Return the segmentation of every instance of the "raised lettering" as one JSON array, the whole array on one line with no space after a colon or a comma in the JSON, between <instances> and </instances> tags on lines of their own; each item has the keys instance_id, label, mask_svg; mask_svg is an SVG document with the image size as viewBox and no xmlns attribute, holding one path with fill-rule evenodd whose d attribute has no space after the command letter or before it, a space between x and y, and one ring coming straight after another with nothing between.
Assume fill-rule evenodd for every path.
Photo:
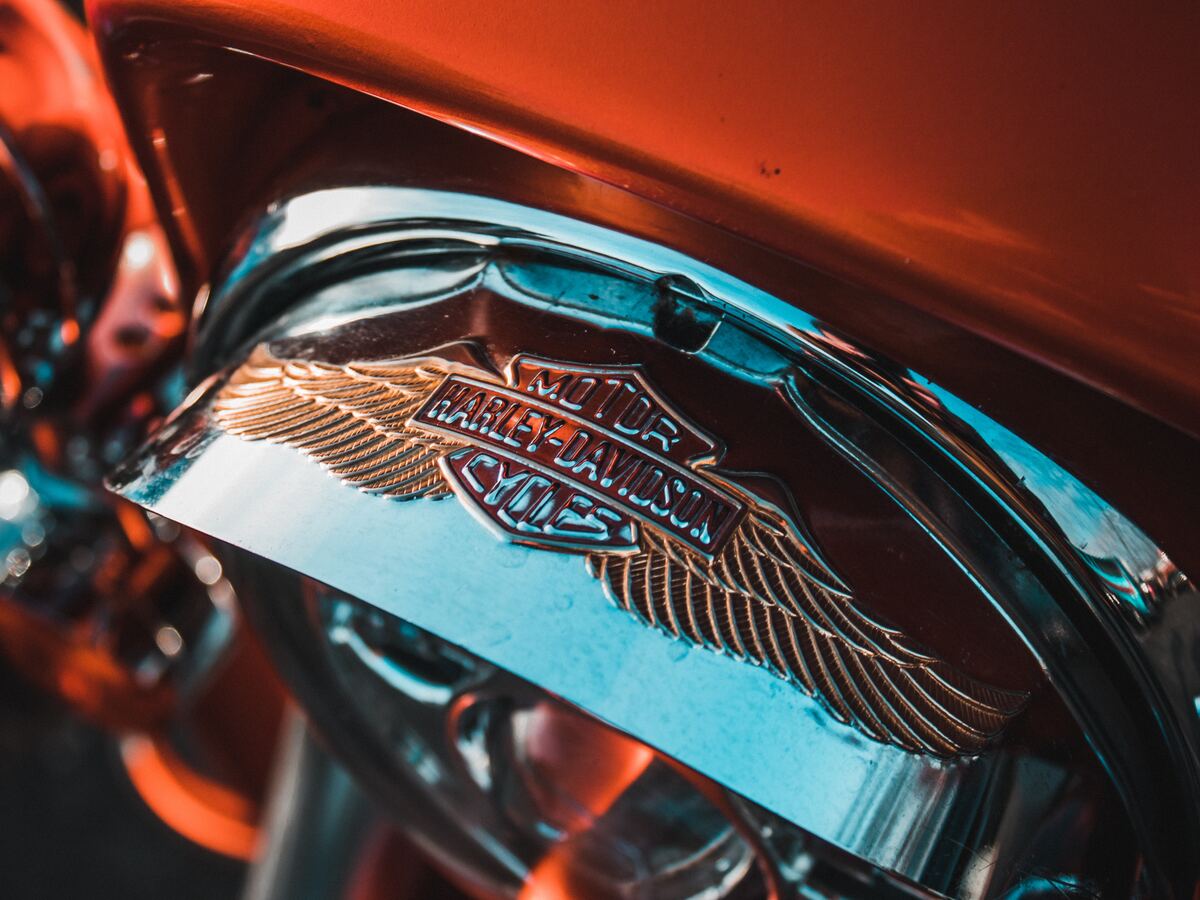
<instances>
[{"instance_id":1,"label":"raised lettering","mask_svg":"<svg viewBox=\"0 0 1200 900\"><path fill-rule=\"evenodd\" d=\"M562 406L574 411L580 410L594 392L598 384L597 378L589 376L577 376L573 384L563 390L559 401Z\"/></svg>"},{"instance_id":2,"label":"raised lettering","mask_svg":"<svg viewBox=\"0 0 1200 900\"><path fill-rule=\"evenodd\" d=\"M572 470L577 476L586 473L589 480L594 482L598 479L600 470L607 456L611 454L612 446L609 441L598 440L590 448L585 458L576 465Z\"/></svg>"},{"instance_id":3,"label":"raised lettering","mask_svg":"<svg viewBox=\"0 0 1200 900\"><path fill-rule=\"evenodd\" d=\"M466 429L473 430L470 421L487 399L487 394L482 391L475 391L465 401L453 409L442 421L448 425L453 425L457 422L461 421Z\"/></svg>"},{"instance_id":4,"label":"raised lettering","mask_svg":"<svg viewBox=\"0 0 1200 900\"><path fill-rule=\"evenodd\" d=\"M470 423L470 428L479 430L483 434L489 434L488 426L494 421L498 420L502 412L509 404L505 397L493 396L479 410Z\"/></svg>"},{"instance_id":5,"label":"raised lettering","mask_svg":"<svg viewBox=\"0 0 1200 900\"><path fill-rule=\"evenodd\" d=\"M709 498L698 514L688 532L702 547L710 547L717 536L721 533L722 527L732 512L730 508Z\"/></svg>"},{"instance_id":6,"label":"raised lettering","mask_svg":"<svg viewBox=\"0 0 1200 900\"><path fill-rule=\"evenodd\" d=\"M542 441L547 439L566 424L566 420L541 413L537 428L527 447L528 452L535 454Z\"/></svg>"},{"instance_id":7,"label":"raised lettering","mask_svg":"<svg viewBox=\"0 0 1200 900\"><path fill-rule=\"evenodd\" d=\"M637 435L643 427L646 419L653 408L652 400L643 393L639 392L614 420L613 425L617 430L629 435Z\"/></svg>"},{"instance_id":8,"label":"raised lettering","mask_svg":"<svg viewBox=\"0 0 1200 900\"><path fill-rule=\"evenodd\" d=\"M637 506L644 507L651 505L655 494L659 489L666 477L662 469L657 467L647 466L644 475L639 481L636 488L629 493L628 499Z\"/></svg>"},{"instance_id":9,"label":"raised lettering","mask_svg":"<svg viewBox=\"0 0 1200 900\"><path fill-rule=\"evenodd\" d=\"M664 452L669 452L674 445L680 441L678 425L664 414L659 413L652 417L650 421L642 430L640 436L642 440L648 441L652 438L657 439L660 443Z\"/></svg>"},{"instance_id":10,"label":"raised lettering","mask_svg":"<svg viewBox=\"0 0 1200 900\"><path fill-rule=\"evenodd\" d=\"M626 381L622 379L607 378L604 383L613 388L599 405L594 415L597 420L605 419L617 399L626 391L637 394L637 389Z\"/></svg>"},{"instance_id":11,"label":"raised lettering","mask_svg":"<svg viewBox=\"0 0 1200 900\"><path fill-rule=\"evenodd\" d=\"M559 450L553 460L554 464L564 468L571 468L580 459L590 442L591 436L586 430L578 429Z\"/></svg>"},{"instance_id":12,"label":"raised lettering","mask_svg":"<svg viewBox=\"0 0 1200 900\"><path fill-rule=\"evenodd\" d=\"M432 421L441 420L469 391L469 387L447 380L438 390L435 402L424 411L424 417Z\"/></svg>"},{"instance_id":13,"label":"raised lettering","mask_svg":"<svg viewBox=\"0 0 1200 900\"><path fill-rule=\"evenodd\" d=\"M541 369L536 372L526 387L526 392L535 393L539 396L556 399L564 392L569 385L573 376L566 373L552 374L549 370Z\"/></svg>"}]
</instances>

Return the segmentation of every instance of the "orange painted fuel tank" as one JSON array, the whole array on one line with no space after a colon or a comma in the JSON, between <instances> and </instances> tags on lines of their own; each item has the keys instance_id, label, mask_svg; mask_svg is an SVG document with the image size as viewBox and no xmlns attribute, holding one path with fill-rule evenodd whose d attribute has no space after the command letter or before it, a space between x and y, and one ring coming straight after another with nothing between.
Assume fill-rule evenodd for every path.
<instances>
[{"instance_id":1,"label":"orange painted fuel tank","mask_svg":"<svg viewBox=\"0 0 1200 900\"><path fill-rule=\"evenodd\" d=\"M1013 347L1197 435L1200 426L1200 109L1194 90L1200 79L1200 7L1154 11L1091 6L1086 12L1047 5L987 7L949 3L798 6L786 3L526 3L261 0L234 3L167 0L91 0L89 13L103 46L133 24L157 21L192 27L229 45L357 87L720 225Z\"/></svg>"}]
</instances>

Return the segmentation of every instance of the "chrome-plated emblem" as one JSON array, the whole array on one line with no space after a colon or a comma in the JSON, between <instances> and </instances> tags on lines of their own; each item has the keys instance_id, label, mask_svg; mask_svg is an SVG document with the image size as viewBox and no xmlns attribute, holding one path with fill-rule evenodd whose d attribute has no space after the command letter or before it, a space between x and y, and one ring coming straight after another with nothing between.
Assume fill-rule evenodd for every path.
<instances>
[{"instance_id":1,"label":"chrome-plated emblem","mask_svg":"<svg viewBox=\"0 0 1200 900\"><path fill-rule=\"evenodd\" d=\"M693 467L716 462L721 453L718 443L667 406L636 369L575 366L523 356L511 360L506 386L456 373L447 375L407 424L470 445L444 457L443 468L453 490L513 539L542 546L636 552L640 528L657 529L689 551L709 561L728 543L746 509L745 503Z\"/></svg>"},{"instance_id":2,"label":"chrome-plated emblem","mask_svg":"<svg viewBox=\"0 0 1200 900\"><path fill-rule=\"evenodd\" d=\"M213 408L221 429L244 438L288 444L319 462L339 479L360 489L399 499L457 496L477 517L508 539L541 548L586 553L588 567L617 606L673 637L764 666L825 704L835 716L878 740L945 757L981 749L1023 705L1026 696L982 684L925 651L907 636L859 608L847 586L820 556L791 513L715 468L724 451L719 442L682 416L633 366L598 367L555 362L527 355L512 357L503 379L486 370L433 356L342 364L276 357L261 344L219 392Z\"/></svg>"}]
</instances>

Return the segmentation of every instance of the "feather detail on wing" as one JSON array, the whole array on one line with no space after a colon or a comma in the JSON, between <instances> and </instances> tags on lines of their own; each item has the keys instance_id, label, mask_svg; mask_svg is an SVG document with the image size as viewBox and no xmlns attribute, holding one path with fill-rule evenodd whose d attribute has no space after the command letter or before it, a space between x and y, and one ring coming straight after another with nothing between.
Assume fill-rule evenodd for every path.
<instances>
[{"instance_id":1,"label":"feather detail on wing","mask_svg":"<svg viewBox=\"0 0 1200 900\"><path fill-rule=\"evenodd\" d=\"M455 444L407 427L408 420L447 373L433 364L397 363L353 363L345 365L277 358L261 344L218 393L213 412L224 431L247 438L285 444L316 460L337 477L365 491L400 499L446 497L450 492L436 463Z\"/></svg>"},{"instance_id":2,"label":"feather detail on wing","mask_svg":"<svg viewBox=\"0 0 1200 900\"><path fill-rule=\"evenodd\" d=\"M872 737L920 752L949 756L980 750L1024 704L1025 695L998 689L976 681L921 649L901 632L865 614L849 595L824 586L841 583L831 572L816 578L822 566L779 514L761 505L752 508L726 547L709 563L659 531L643 528L640 553L626 556L590 554L587 564L618 606L671 636L763 666L821 701L838 720L853 724Z\"/></svg>"},{"instance_id":3,"label":"feather detail on wing","mask_svg":"<svg viewBox=\"0 0 1200 900\"><path fill-rule=\"evenodd\" d=\"M731 538L712 560L705 560L658 529L642 524L639 551L631 555L589 553L588 566L618 606L671 636L761 665L820 700L834 716L873 737L918 752L949 756L981 750L1023 706L1026 696L982 684L921 649L903 633L861 611L836 575L823 564L782 513L742 491L751 507ZM433 360L332 363L277 358L261 344L219 391L212 410L221 429L238 436L288 445L313 458L338 478L362 490L398 499L447 497L451 492L437 461L462 443L409 427L408 422L449 372Z\"/></svg>"}]
</instances>

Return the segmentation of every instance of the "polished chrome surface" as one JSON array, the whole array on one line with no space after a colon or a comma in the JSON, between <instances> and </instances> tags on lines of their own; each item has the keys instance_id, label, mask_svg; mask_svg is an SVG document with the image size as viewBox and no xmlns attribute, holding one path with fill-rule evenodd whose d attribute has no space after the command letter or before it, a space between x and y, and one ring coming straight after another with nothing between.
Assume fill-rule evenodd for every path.
<instances>
[{"instance_id":1,"label":"polished chrome surface","mask_svg":"<svg viewBox=\"0 0 1200 900\"><path fill-rule=\"evenodd\" d=\"M1156 883L1168 894L1195 872L1197 631L1193 589L1139 530L1036 451L927 381L832 334L794 307L669 250L563 218L483 198L418 190L375 188L321 192L281 204L270 212L216 285L195 332L194 372L201 375L243 360L255 343L266 340L272 352L342 364L430 351L406 320L439 334L437 320L461 322L456 338L493 335L508 315L546 329L546 335L526 328L527 352L579 359L602 353L605 339L645 342L742 385L753 408L786 403L792 418L769 420L760 442L776 427L804 427L893 501L1015 634L1072 716L1123 800ZM223 434L212 404L223 380L210 379L113 482L123 496L375 604L575 703L811 832L871 862L954 896L990 896L1001 888L977 863L1008 873L1026 851L1006 836L1046 820L1068 800L1087 810L1077 844L1093 839L1107 808L1087 780L1085 761L1054 752L1056 737L1023 736L970 758L942 762L865 738L763 671L668 640L587 597L589 578L569 557L496 542L456 503L397 503L348 488L290 448ZM988 650L981 635L958 631L958 641ZM722 420L730 413L718 403L707 411ZM1119 835L1119 814L1102 826Z\"/></svg>"},{"instance_id":2,"label":"polished chrome surface","mask_svg":"<svg viewBox=\"0 0 1200 900\"><path fill-rule=\"evenodd\" d=\"M479 519L513 542L545 549L587 552L587 566L619 607L674 638L761 665L823 703L836 719L903 748L945 756L979 750L1021 709L1028 695L995 688L966 677L886 623L864 612L785 511L739 485L738 474L716 470L724 452L719 443L677 412L635 367L591 367L515 356L505 366L506 377L450 359L458 354L485 356L468 344L428 357L332 364L302 359L278 359L262 344L220 390L212 407L218 427L234 435L287 445L320 462L337 478L366 492L400 500L439 499L452 491Z\"/></svg>"},{"instance_id":3,"label":"polished chrome surface","mask_svg":"<svg viewBox=\"0 0 1200 900\"><path fill-rule=\"evenodd\" d=\"M350 775L314 741L302 716L293 708L285 714L262 830L264 837L247 877L241 900L320 900L344 895L354 876L354 865L363 850L371 825L380 815Z\"/></svg>"},{"instance_id":4,"label":"polished chrome surface","mask_svg":"<svg viewBox=\"0 0 1200 900\"><path fill-rule=\"evenodd\" d=\"M667 641L603 603L576 601L577 597L595 597L595 583L576 559L498 543L458 504L432 503L399 520L389 500L348 490L288 448L221 435L206 444L182 477L152 503L159 513L311 575L448 639L590 711L831 841L847 831L857 852L882 865L910 862L919 870L934 834L914 826L938 817L936 800L954 791L980 764L942 762L871 741L837 722L814 702L764 671ZM455 584L429 603L431 586L443 584L449 568ZM328 532L313 523L336 516L338 527ZM138 486L147 502L157 489L151 482ZM647 685L653 685L659 702L647 702ZM897 783L913 788L891 797Z\"/></svg>"},{"instance_id":5,"label":"polished chrome surface","mask_svg":"<svg viewBox=\"0 0 1200 900\"><path fill-rule=\"evenodd\" d=\"M644 746L585 716L526 682L375 608L298 576L280 578L265 562L234 553L233 564L252 586L248 608L275 650L281 666L331 746L365 784L368 796L398 815L398 824L462 884L487 897L530 896L522 891L536 879L558 884L570 872L571 896L685 898L762 897L761 882L740 815L733 822L707 789ZM285 595L302 606L307 615L282 619L271 612L271 601Z\"/></svg>"},{"instance_id":6,"label":"polished chrome surface","mask_svg":"<svg viewBox=\"0 0 1200 900\"><path fill-rule=\"evenodd\" d=\"M226 555L243 591L247 611L274 652L276 660L330 745L425 850L484 896L631 896L757 900L763 896L890 899L949 895L994 896L1033 877L1070 895L1120 883L1121 853L1090 867L1088 876L1070 875L1068 847L1087 847L1073 818L1089 812L1085 793L1028 759L994 777L975 801L992 816L1003 810L1005 828L1020 832L1019 844L1039 848L1039 855L1017 862L991 850L968 857L959 879L921 890L895 880L699 776L670 764L648 748L571 709L546 692L400 619L244 552L230 550ZM958 815L939 824L947 833L970 825L959 817L974 807L960 798ZM1031 781L1056 799L1023 796L1017 788ZM280 617L277 605L286 598L296 613ZM1040 829L1035 823L1047 806L1056 809ZM878 825L868 818L858 824L866 832ZM903 794L912 786L901 782L892 787Z\"/></svg>"}]
</instances>

